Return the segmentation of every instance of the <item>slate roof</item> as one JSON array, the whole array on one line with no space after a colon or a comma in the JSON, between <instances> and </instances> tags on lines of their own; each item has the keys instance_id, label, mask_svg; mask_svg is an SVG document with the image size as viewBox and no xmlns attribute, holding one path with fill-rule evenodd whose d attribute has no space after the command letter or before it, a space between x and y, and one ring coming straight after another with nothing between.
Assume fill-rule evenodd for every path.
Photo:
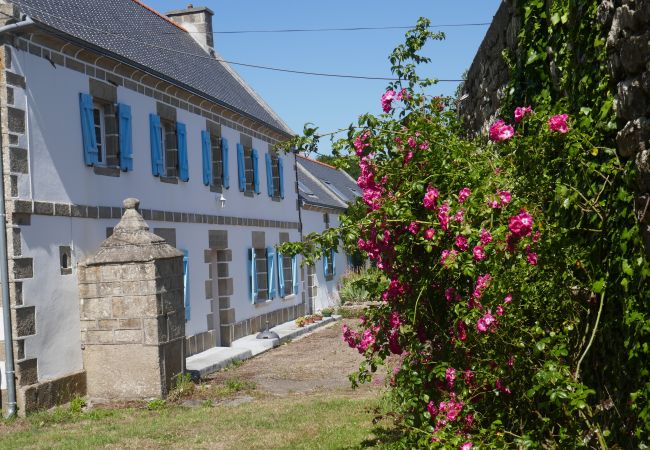
<instances>
[{"instance_id":1,"label":"slate roof","mask_svg":"<svg viewBox=\"0 0 650 450\"><path fill-rule=\"evenodd\" d=\"M317 206L322 206L340 209L346 209L348 205L361 195L361 192L352 178L345 172L329 165L298 155L297 160L298 168L299 196L305 203ZM301 182L304 186L299 186Z\"/></svg>"},{"instance_id":2,"label":"slate roof","mask_svg":"<svg viewBox=\"0 0 650 450\"><path fill-rule=\"evenodd\" d=\"M209 99L214 102L235 110L264 123L284 134L293 135L292 131L251 88L247 86L228 65L211 57L203 49L185 30L136 0L10 0L36 22L55 32L84 46L88 46L121 60Z\"/></svg>"}]
</instances>

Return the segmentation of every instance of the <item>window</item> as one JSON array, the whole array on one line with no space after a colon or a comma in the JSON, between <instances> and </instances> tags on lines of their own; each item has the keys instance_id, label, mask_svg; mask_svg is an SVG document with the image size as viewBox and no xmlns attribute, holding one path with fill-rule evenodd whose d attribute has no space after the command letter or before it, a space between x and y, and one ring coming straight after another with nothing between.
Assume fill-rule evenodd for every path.
<instances>
[{"instance_id":1,"label":"window","mask_svg":"<svg viewBox=\"0 0 650 450\"><path fill-rule=\"evenodd\" d=\"M279 287L279 296L284 297L296 294L298 289L298 280L297 259L296 255L292 257L278 253L278 265Z\"/></svg>"},{"instance_id":2,"label":"window","mask_svg":"<svg viewBox=\"0 0 650 450\"><path fill-rule=\"evenodd\" d=\"M325 180L323 180L323 181L331 191L343 201L347 203L350 201L350 198L342 193L339 189L330 182Z\"/></svg>"},{"instance_id":3,"label":"window","mask_svg":"<svg viewBox=\"0 0 650 450\"><path fill-rule=\"evenodd\" d=\"M175 182L177 177L184 181L189 181L189 173L187 147L186 128L185 124L161 118L155 114L150 114L150 138L151 152L152 174L155 176L160 176L162 181Z\"/></svg>"},{"instance_id":4,"label":"window","mask_svg":"<svg viewBox=\"0 0 650 450\"><path fill-rule=\"evenodd\" d=\"M260 193L259 177L259 167L258 154L257 150L252 147L252 137L241 135L239 144L237 144L237 154L239 190L245 194Z\"/></svg>"},{"instance_id":5,"label":"window","mask_svg":"<svg viewBox=\"0 0 650 450\"><path fill-rule=\"evenodd\" d=\"M275 294L273 287L273 266L268 249L260 249L250 248L248 251L249 273L249 287L250 299L252 303L261 303L273 298Z\"/></svg>"},{"instance_id":6,"label":"window","mask_svg":"<svg viewBox=\"0 0 650 450\"><path fill-rule=\"evenodd\" d=\"M161 120L161 137L162 147L164 151L163 165L165 177L177 177L179 170L178 152L177 143L177 137L175 124L171 121Z\"/></svg>"},{"instance_id":7,"label":"window","mask_svg":"<svg viewBox=\"0 0 650 450\"><path fill-rule=\"evenodd\" d=\"M105 122L104 107L95 101L93 104L93 123L97 152L97 163L101 166L106 164L105 140L106 142L105 133Z\"/></svg>"},{"instance_id":8,"label":"window","mask_svg":"<svg viewBox=\"0 0 650 450\"><path fill-rule=\"evenodd\" d=\"M283 160L276 154L266 153L265 156L266 174L268 195L275 199L284 198L284 185Z\"/></svg>"},{"instance_id":9,"label":"window","mask_svg":"<svg viewBox=\"0 0 650 450\"><path fill-rule=\"evenodd\" d=\"M88 94L80 93L81 130L84 154L84 161L87 166L94 166L115 168L119 176L119 167L124 171L133 171L131 117L131 111L129 106L121 103L114 103L93 97Z\"/></svg>"},{"instance_id":10,"label":"window","mask_svg":"<svg viewBox=\"0 0 650 450\"><path fill-rule=\"evenodd\" d=\"M335 258L336 254L332 248L327 252L326 252L323 258L323 266L325 278L330 281L334 276L336 272L336 262Z\"/></svg>"}]
</instances>

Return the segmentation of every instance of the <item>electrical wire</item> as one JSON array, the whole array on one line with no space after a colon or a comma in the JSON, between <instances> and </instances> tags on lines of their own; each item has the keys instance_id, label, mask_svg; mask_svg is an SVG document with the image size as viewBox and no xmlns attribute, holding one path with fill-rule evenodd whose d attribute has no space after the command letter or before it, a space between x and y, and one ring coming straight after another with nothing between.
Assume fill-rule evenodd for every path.
<instances>
[{"instance_id":1,"label":"electrical wire","mask_svg":"<svg viewBox=\"0 0 650 450\"><path fill-rule=\"evenodd\" d=\"M62 17L50 13L28 5L23 5L18 1L13 2L20 6L26 6L30 9L37 12L81 27L108 35L131 42L143 45L160 50L176 53L203 59L207 59L238 66L295 74L313 76L367 80L398 81L398 79L393 77L367 76L305 71L239 62L215 57L210 55L189 53L182 51L150 43L137 39L130 38L121 34L114 33L109 31L87 25ZM436 79L437 82L462 82L462 79ZM9 14L0 11L0 13L8 17L14 17Z\"/></svg>"},{"instance_id":2,"label":"electrical wire","mask_svg":"<svg viewBox=\"0 0 650 450\"><path fill-rule=\"evenodd\" d=\"M248 30L229 30L213 31L212 34L248 34L271 33L288 33L315 32L364 31L413 29L415 26L380 26L378 27L358 27L336 28L313 28L291 29ZM458 27L488 26L492 23L488 22L484 22L482 23L471 23L449 24L442 24L430 25L426 28L432 29ZM202 33L200 32L188 32L189 33Z\"/></svg>"}]
</instances>

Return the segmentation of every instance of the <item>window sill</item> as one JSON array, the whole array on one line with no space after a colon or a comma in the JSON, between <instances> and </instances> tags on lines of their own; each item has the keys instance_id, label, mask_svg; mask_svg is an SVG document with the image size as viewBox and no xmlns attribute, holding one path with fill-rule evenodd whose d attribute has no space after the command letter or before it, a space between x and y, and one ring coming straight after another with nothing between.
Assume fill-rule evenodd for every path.
<instances>
[{"instance_id":1,"label":"window sill","mask_svg":"<svg viewBox=\"0 0 650 450\"><path fill-rule=\"evenodd\" d=\"M297 296L298 295L291 293L293 294L286 295L285 297L281 297L282 301L288 301L295 300Z\"/></svg>"},{"instance_id":2,"label":"window sill","mask_svg":"<svg viewBox=\"0 0 650 450\"><path fill-rule=\"evenodd\" d=\"M160 181L164 183L174 184L178 184L178 179L177 177L159 176Z\"/></svg>"},{"instance_id":3,"label":"window sill","mask_svg":"<svg viewBox=\"0 0 650 450\"><path fill-rule=\"evenodd\" d=\"M330 275L325 275L325 281L332 281L334 278L334 274Z\"/></svg>"},{"instance_id":4,"label":"window sill","mask_svg":"<svg viewBox=\"0 0 650 450\"><path fill-rule=\"evenodd\" d=\"M273 300L271 299L266 299L268 300L259 301L254 304L255 308L265 306L273 302Z\"/></svg>"},{"instance_id":5,"label":"window sill","mask_svg":"<svg viewBox=\"0 0 650 450\"><path fill-rule=\"evenodd\" d=\"M113 177L120 177L120 168L115 166L100 166L95 165L93 168L94 173L97 175Z\"/></svg>"}]
</instances>

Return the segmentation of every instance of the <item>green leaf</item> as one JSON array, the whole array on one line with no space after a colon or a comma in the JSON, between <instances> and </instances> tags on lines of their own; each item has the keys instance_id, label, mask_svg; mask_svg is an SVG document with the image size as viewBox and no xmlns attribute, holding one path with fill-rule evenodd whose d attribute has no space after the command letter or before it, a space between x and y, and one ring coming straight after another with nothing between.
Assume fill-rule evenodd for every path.
<instances>
[{"instance_id":1,"label":"green leaf","mask_svg":"<svg viewBox=\"0 0 650 450\"><path fill-rule=\"evenodd\" d=\"M597 294L601 293L605 285L605 280L601 278L602 279L600 279L592 284L592 291Z\"/></svg>"}]
</instances>

